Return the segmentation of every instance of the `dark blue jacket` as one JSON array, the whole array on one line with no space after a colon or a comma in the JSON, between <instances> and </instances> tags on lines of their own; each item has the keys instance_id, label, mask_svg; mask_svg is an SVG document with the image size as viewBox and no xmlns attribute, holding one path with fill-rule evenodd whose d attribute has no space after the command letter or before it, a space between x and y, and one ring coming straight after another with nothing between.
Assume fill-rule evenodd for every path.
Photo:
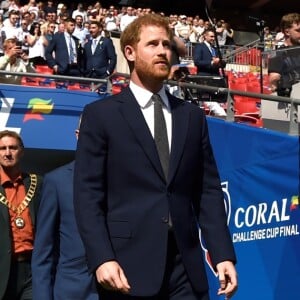
<instances>
[{"instance_id":1,"label":"dark blue jacket","mask_svg":"<svg viewBox=\"0 0 300 300\"><path fill-rule=\"evenodd\" d=\"M207 45L203 42L204 43L197 43L193 51L193 59L194 63L198 70L198 74L201 75L206 76L204 75L213 76L220 76L219 70L220 66L216 66L211 64L212 60L212 54L209 49Z\"/></svg>"},{"instance_id":2,"label":"dark blue jacket","mask_svg":"<svg viewBox=\"0 0 300 300\"><path fill-rule=\"evenodd\" d=\"M92 45L92 40L89 40L84 46L84 72L86 76L94 78L104 78L112 74L115 68L117 61L117 57L114 46L111 39L105 37L101 37L97 44L94 54L93 55L91 47Z\"/></svg>"},{"instance_id":3,"label":"dark blue jacket","mask_svg":"<svg viewBox=\"0 0 300 300\"><path fill-rule=\"evenodd\" d=\"M45 52L45 56L49 67L53 68L56 64L58 67L58 74L64 74L67 72L69 63L69 58L68 47L65 38L64 33L58 32L59 33L55 33L52 39L47 47L46 46ZM82 70L82 49L78 38L72 36L75 42L76 48L78 69Z\"/></svg>"},{"instance_id":4,"label":"dark blue jacket","mask_svg":"<svg viewBox=\"0 0 300 300\"><path fill-rule=\"evenodd\" d=\"M33 299L56 300L76 299L81 300L98 300L97 292L94 292L94 280L92 275L88 273L85 251L80 237L78 232L74 214L73 201L73 175L74 163L72 162L53 171L45 175L41 201L37 219L37 229L32 260L33 295Z\"/></svg>"}]
</instances>

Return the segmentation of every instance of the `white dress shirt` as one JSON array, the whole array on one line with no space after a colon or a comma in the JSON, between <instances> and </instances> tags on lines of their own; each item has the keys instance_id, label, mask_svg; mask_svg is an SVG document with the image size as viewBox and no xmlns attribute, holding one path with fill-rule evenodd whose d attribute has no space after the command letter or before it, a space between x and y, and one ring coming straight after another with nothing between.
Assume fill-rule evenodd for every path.
<instances>
[{"instance_id":1,"label":"white dress shirt","mask_svg":"<svg viewBox=\"0 0 300 300\"><path fill-rule=\"evenodd\" d=\"M137 101L139 105L144 116L146 122L151 133L154 139L154 105L151 99L153 93L141 87L130 81L129 86ZM172 119L171 110L168 98L166 94L165 87L164 87L158 92L164 104L163 109L164 117L166 122L167 132L168 137L169 149L171 152L172 132Z\"/></svg>"},{"instance_id":2,"label":"white dress shirt","mask_svg":"<svg viewBox=\"0 0 300 300\"><path fill-rule=\"evenodd\" d=\"M73 52L74 58L73 62L76 63L77 63L77 57L76 44L73 38L69 33L65 32L64 33L64 34L68 50L69 55L70 57L70 50L71 52L70 45L70 41L71 41Z\"/></svg>"}]
</instances>

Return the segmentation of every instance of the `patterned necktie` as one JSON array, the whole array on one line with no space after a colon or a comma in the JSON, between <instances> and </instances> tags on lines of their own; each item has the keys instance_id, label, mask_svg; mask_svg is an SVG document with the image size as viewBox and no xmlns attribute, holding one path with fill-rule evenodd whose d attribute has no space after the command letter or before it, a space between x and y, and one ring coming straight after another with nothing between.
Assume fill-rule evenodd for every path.
<instances>
[{"instance_id":1,"label":"patterned necktie","mask_svg":"<svg viewBox=\"0 0 300 300\"><path fill-rule=\"evenodd\" d=\"M96 49L98 40L97 39L93 39L92 42L92 49L91 47L92 51L92 53L93 55Z\"/></svg>"},{"instance_id":2,"label":"patterned necktie","mask_svg":"<svg viewBox=\"0 0 300 300\"><path fill-rule=\"evenodd\" d=\"M70 64L74 63L75 56L74 54L74 50L72 42L72 38L70 34L69 45L69 52L70 50L69 56L69 60Z\"/></svg>"},{"instance_id":3,"label":"patterned necktie","mask_svg":"<svg viewBox=\"0 0 300 300\"><path fill-rule=\"evenodd\" d=\"M214 48L215 47L211 47L211 53L213 57L216 57L216 52Z\"/></svg>"},{"instance_id":4,"label":"patterned necktie","mask_svg":"<svg viewBox=\"0 0 300 300\"><path fill-rule=\"evenodd\" d=\"M166 122L164 116L162 107L163 103L161 98L158 94L154 94L151 98L154 104L154 138L159 156L160 160L164 173L166 180L168 176L169 162L169 147L167 131Z\"/></svg>"}]
</instances>

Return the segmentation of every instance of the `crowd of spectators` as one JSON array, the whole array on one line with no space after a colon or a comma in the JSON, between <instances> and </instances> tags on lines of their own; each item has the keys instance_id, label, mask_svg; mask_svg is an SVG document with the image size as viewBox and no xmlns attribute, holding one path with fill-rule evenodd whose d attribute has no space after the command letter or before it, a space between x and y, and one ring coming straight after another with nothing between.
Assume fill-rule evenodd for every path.
<instances>
[{"instance_id":1,"label":"crowd of spectators","mask_svg":"<svg viewBox=\"0 0 300 300\"><path fill-rule=\"evenodd\" d=\"M90 34L89 30L91 22L96 21L100 22L104 29L102 33L104 36L109 37L112 31L123 31L126 26L136 18L145 14L153 13L152 8L135 8L130 6L116 7L112 5L106 8L98 1L91 5L86 5L80 2L75 9L70 9L67 3L56 3L52 1L37 2L36 0L29 0L27 4L21 6L17 0L2 0L0 7L0 28L1 32L0 41L0 56L4 55L3 43L5 39L14 38L21 44L23 50L27 55L29 60L35 64L45 64L45 49L53 37L55 33L64 31L64 21L68 18L73 18L76 22L75 30L73 35L79 39L82 46L90 39ZM209 22L200 18L198 14L194 17L182 15L170 14L168 17L170 25L174 30L174 34L186 43L194 43L203 41L202 33L210 26ZM233 30L226 28L226 23L222 20L218 29L218 36L222 37L222 43L226 45L226 37L230 37L231 41L228 40L231 44L233 40ZM159 13L164 15L163 11Z\"/></svg>"},{"instance_id":2,"label":"crowd of spectators","mask_svg":"<svg viewBox=\"0 0 300 300\"><path fill-rule=\"evenodd\" d=\"M122 32L128 24L138 17L145 14L154 13L151 8L146 8L126 6L118 7L112 5L104 8L98 0L95 4L79 3L76 7L72 4L67 2L63 3L59 3L52 0L44 1L28 0L28 4L20 5L18 0L2 0L0 6L0 56L4 56L4 44L5 40L15 38L17 43L21 46L22 52L26 55L21 57L33 65L48 64L45 53L47 47L57 32L65 32L65 21L70 18L75 19L75 29L72 35L78 39L82 48L91 38L90 27L92 22L98 21L103 28L101 35L107 38L111 37L113 32ZM212 26L208 20L203 19L198 15L191 16L171 14L167 16L170 26L174 31L174 35L184 42L186 46L204 41L203 32ZM224 20L218 20L212 19L215 26L216 40L220 47L226 47L229 49L235 45L235 33L228 22ZM273 41L280 43L280 31L275 37L274 33L268 34L267 27L265 33L266 44L269 48L273 46ZM165 14L162 12L155 12L156 13Z\"/></svg>"}]
</instances>

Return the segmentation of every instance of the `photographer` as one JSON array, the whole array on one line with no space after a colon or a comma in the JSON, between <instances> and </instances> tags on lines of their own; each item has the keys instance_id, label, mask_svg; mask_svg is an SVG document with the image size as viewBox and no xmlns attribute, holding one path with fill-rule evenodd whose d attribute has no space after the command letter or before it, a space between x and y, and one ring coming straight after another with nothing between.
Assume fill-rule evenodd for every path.
<instances>
[{"instance_id":1,"label":"photographer","mask_svg":"<svg viewBox=\"0 0 300 300\"><path fill-rule=\"evenodd\" d=\"M298 49L294 47L300 46L300 13L289 13L291 14L284 15L281 20L280 26L285 38L284 42L284 46L279 49L274 57L270 58L268 71L270 80L271 89L273 92L277 92L277 96L283 96L290 97L292 89L292 85L296 83L299 79L300 69L299 56L291 54Z\"/></svg>"},{"instance_id":2,"label":"photographer","mask_svg":"<svg viewBox=\"0 0 300 300\"><path fill-rule=\"evenodd\" d=\"M5 40L3 46L4 52L4 56L0 57L0 70L5 70L11 72L26 72L27 70L27 66L28 62L26 54L23 52L21 46L17 40L18 39L12 38L10 38ZM3 77L2 75L1 78L1 82L18 83L20 82L21 78L18 76L8 75L8 74Z\"/></svg>"}]
</instances>

